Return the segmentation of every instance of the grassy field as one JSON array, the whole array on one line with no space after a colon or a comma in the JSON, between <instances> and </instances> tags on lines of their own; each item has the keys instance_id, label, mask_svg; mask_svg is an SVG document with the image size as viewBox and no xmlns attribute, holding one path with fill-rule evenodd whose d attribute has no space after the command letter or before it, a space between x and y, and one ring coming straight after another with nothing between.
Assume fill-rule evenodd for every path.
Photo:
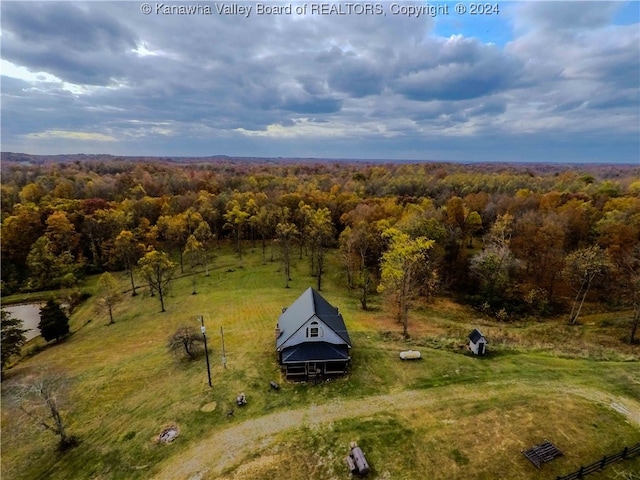
<instances>
[{"instance_id":1,"label":"grassy field","mask_svg":"<svg viewBox=\"0 0 640 480\"><path fill-rule=\"evenodd\" d=\"M71 318L72 335L60 345L40 347L41 338L24 349L40 350L8 371L7 379L44 366L66 372L73 385L64 409L70 433L79 436L79 446L63 454L57 452L52 434L18 425L10 408L2 408L2 479L74 479L199 478L258 479L265 478L318 479L349 478L344 460L350 440L360 443L373 469L369 478L408 479L504 478L523 479L554 478L640 441L640 351L620 342L627 329L619 314L587 313L581 326L567 327L562 319L504 324L494 323L444 298L415 312L410 323L411 341L401 340L401 327L393 322L375 298L372 312L359 311L357 296L345 288L334 265L324 283L322 294L343 313L354 344L352 369L347 377L318 385L286 383L281 379L274 352L274 327L282 307L291 304L306 287L316 285L305 260L297 264L288 290L278 263L262 265L260 252L246 253L242 269L232 252L222 251L210 276L198 275L196 296L188 277L177 280L162 314L158 299L145 295L129 297L116 309L115 324L107 327L108 318L96 316L91 299L77 309ZM166 339L181 325L199 326L196 316L204 316L211 352L213 388L208 387L204 359L188 363L167 353ZM556 442L565 455L537 471L519 452L546 439ZM463 347L472 327L480 327L491 342L487 358L473 358ZM638 478L639 459L619 463L589 478ZM177 425L181 433L171 445L157 444L154 438L168 425ZM424 359L413 363L400 362L397 352L408 348L421 349ZM227 417L238 392L245 392L250 404ZM224 329L227 369L221 363L220 328ZM269 390L269 380L277 380L283 387L277 392ZM215 403L216 409L206 413L201 407ZM86 288L96 288L93 278ZM128 279L121 277L124 290Z\"/></svg>"}]
</instances>

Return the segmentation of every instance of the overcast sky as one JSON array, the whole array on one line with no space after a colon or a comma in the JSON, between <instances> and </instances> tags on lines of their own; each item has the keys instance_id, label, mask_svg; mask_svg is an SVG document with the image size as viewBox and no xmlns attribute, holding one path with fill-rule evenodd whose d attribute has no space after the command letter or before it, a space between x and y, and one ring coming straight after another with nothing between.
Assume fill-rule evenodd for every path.
<instances>
[{"instance_id":1,"label":"overcast sky","mask_svg":"<svg viewBox=\"0 0 640 480\"><path fill-rule=\"evenodd\" d=\"M211 155L465 161L524 161L640 163L640 2L498 1L499 14L477 15L455 12L455 2L428 2L440 8L435 15L406 16L403 12L426 2L362 3L349 15L346 4L326 3L331 12L317 12L320 2L264 2L269 5L292 6L292 14L260 15L255 2L149 1L151 14L142 14L143 2L39 2L1 1L2 105L2 150L38 154L79 153L109 153L117 155L204 156ZM196 6L197 15L163 14L162 5ZM217 13L221 6L251 8L250 15ZM372 6L373 14L360 12L367 5ZM295 13L306 4L307 14Z\"/></svg>"}]
</instances>

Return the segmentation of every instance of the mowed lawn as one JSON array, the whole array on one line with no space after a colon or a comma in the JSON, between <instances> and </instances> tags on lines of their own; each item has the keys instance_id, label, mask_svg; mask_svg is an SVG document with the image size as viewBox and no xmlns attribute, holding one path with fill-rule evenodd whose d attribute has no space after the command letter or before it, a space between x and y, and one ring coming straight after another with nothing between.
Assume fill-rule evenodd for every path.
<instances>
[{"instance_id":1,"label":"mowed lawn","mask_svg":"<svg viewBox=\"0 0 640 480\"><path fill-rule=\"evenodd\" d=\"M411 479L422 478L555 478L640 440L640 386L638 350L620 343L626 327L615 315L594 314L581 326L569 328L559 320L499 325L445 298L414 311L410 325L411 340L406 342L400 337L401 327L391 320L379 298L373 297L373 311L361 312L356 292L348 291L333 257L321 293L343 313L353 341L351 372L346 377L319 385L287 383L281 378L274 352L274 327L282 308L291 304L308 286L316 286L306 259L296 262L288 290L278 262L262 264L260 251L246 250L242 265L231 251L221 251L209 276L198 274L194 296L190 276L177 279L162 314L158 299L144 294L128 298L116 309L114 326L94 312L92 298L75 311L71 320L73 335L60 344L48 347L9 370L7 378L42 367L66 372L71 384L63 410L70 433L79 437L80 445L64 454L56 452L56 439L48 432L15 424L13 412L2 403L2 479L84 479L187 478L171 467L189 459L192 451L216 435L284 411L302 411L341 401L354 406L354 415L337 415L335 420L282 426L217 471L208 463L227 455L214 445L201 461L200 478L349 478L344 460L350 440L361 444L373 468L369 478ZM199 328L198 314L204 317L209 342L213 389L208 386L204 358L189 362L172 357L165 346L169 337L181 324ZM547 439L557 444L566 455L537 471L519 451ZM359 402L417 392L422 400L415 406L403 401L395 408L360 410L355 407ZM464 347L468 332L478 325L489 338L490 356L474 359ZM640 467L638 459L617 464L591 478L630 478ZM154 442L161 429L175 424L181 432L170 446ZM411 364L399 361L398 351L409 348L420 349L424 358ZM228 417L239 392L245 392L250 404ZM227 367L222 366L221 327L224 331ZM269 380L277 380L282 387L277 393L269 389ZM200 409L214 401L217 408L210 413ZM127 278L121 275L122 287L127 289Z\"/></svg>"}]
</instances>

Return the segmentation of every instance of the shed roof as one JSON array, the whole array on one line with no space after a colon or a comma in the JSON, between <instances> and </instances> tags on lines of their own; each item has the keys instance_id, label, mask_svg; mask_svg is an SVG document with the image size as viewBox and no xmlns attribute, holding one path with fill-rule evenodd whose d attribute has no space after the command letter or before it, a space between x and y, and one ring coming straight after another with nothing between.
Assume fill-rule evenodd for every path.
<instances>
[{"instance_id":1,"label":"shed roof","mask_svg":"<svg viewBox=\"0 0 640 480\"><path fill-rule=\"evenodd\" d=\"M482 338L484 338L484 336L478 329L474 329L469 335L468 339L474 343L476 343Z\"/></svg>"},{"instance_id":2,"label":"shed roof","mask_svg":"<svg viewBox=\"0 0 640 480\"><path fill-rule=\"evenodd\" d=\"M278 327L281 332L280 336L276 339L276 347L278 348L306 323L314 315L321 320L343 340L348 346L352 345L342 316L337 309L330 304L316 291L310 287L289 307L280 315L278 322Z\"/></svg>"}]
</instances>

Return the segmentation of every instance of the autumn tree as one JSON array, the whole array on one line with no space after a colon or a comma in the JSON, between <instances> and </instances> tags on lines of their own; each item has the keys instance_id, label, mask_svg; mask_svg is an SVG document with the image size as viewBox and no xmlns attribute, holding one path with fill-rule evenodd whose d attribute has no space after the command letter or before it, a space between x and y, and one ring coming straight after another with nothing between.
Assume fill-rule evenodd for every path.
<instances>
[{"instance_id":1,"label":"autumn tree","mask_svg":"<svg viewBox=\"0 0 640 480\"><path fill-rule=\"evenodd\" d=\"M513 216L509 214L504 214L497 219L485 239L485 248L480 252L471 258L470 269L473 276L479 280L481 293L483 302L493 308L504 308L510 294L511 275L515 265L515 260L511 252L510 247L513 220Z\"/></svg>"},{"instance_id":2,"label":"autumn tree","mask_svg":"<svg viewBox=\"0 0 640 480\"><path fill-rule=\"evenodd\" d=\"M243 230L245 225L248 221L250 214L242 209L241 205L237 200L233 200L224 216L225 222L225 227L232 231L236 240L236 250L240 259L240 265L242 265L242 256L241 239Z\"/></svg>"},{"instance_id":3,"label":"autumn tree","mask_svg":"<svg viewBox=\"0 0 640 480\"><path fill-rule=\"evenodd\" d=\"M510 246L512 252L523 266L522 275L525 283L540 291L544 290L547 302L551 302L554 296L556 283L560 279L566 254L564 250L565 240L565 232L562 218L555 212L528 211L515 221L513 235Z\"/></svg>"},{"instance_id":4,"label":"autumn tree","mask_svg":"<svg viewBox=\"0 0 640 480\"><path fill-rule=\"evenodd\" d=\"M246 222L253 248L255 248L257 227L256 221L257 215L260 208L260 204L266 200L266 195L261 192L250 192L246 201L244 209L248 215Z\"/></svg>"},{"instance_id":5,"label":"autumn tree","mask_svg":"<svg viewBox=\"0 0 640 480\"><path fill-rule=\"evenodd\" d=\"M273 211L267 206L263 205L257 211L250 219L250 221L255 229L258 233L261 239L262 259L262 263L266 265L266 252L267 238L272 235L275 228L275 216Z\"/></svg>"},{"instance_id":6,"label":"autumn tree","mask_svg":"<svg viewBox=\"0 0 640 480\"><path fill-rule=\"evenodd\" d=\"M78 441L76 437L68 433L66 423L62 415L64 404L68 402L69 381L66 376L58 373L40 371L40 372L28 375L12 381L7 387L9 403L10 407L14 408L18 413L13 420L22 425L32 424L34 427L43 428L59 437L59 449L63 451L76 445Z\"/></svg>"},{"instance_id":7,"label":"autumn tree","mask_svg":"<svg viewBox=\"0 0 640 480\"><path fill-rule=\"evenodd\" d=\"M293 243L299 234L297 227L293 223L287 222L282 223L278 223L276 227L276 233L280 246L283 265L286 282L285 288L289 288L289 281L291 281L290 271L291 265L291 256Z\"/></svg>"},{"instance_id":8,"label":"autumn tree","mask_svg":"<svg viewBox=\"0 0 640 480\"><path fill-rule=\"evenodd\" d=\"M478 213L469 209L460 197L454 196L447 201L443 208L442 215L442 224L445 228L446 234L443 241L445 249L445 261L448 268L446 272L448 280L459 279L463 278L466 271L466 260L467 256L465 246L471 241L473 234L479 231L482 227L482 219Z\"/></svg>"},{"instance_id":9,"label":"autumn tree","mask_svg":"<svg viewBox=\"0 0 640 480\"><path fill-rule=\"evenodd\" d=\"M565 250L570 251L585 247L585 245L588 241L592 230L594 221L597 217L597 211L590 201L579 198L575 198L570 200L563 205L558 207L557 212L561 219L565 232Z\"/></svg>"},{"instance_id":10,"label":"autumn tree","mask_svg":"<svg viewBox=\"0 0 640 480\"><path fill-rule=\"evenodd\" d=\"M184 255L193 271L198 266L203 266L206 262L205 254L206 254L203 243L198 240L195 235L191 234L188 238L185 246ZM192 294L196 294L196 277L195 272L192 272L191 278L193 287Z\"/></svg>"},{"instance_id":11,"label":"autumn tree","mask_svg":"<svg viewBox=\"0 0 640 480\"><path fill-rule=\"evenodd\" d=\"M169 289L175 274L175 264L171 261L166 253L153 249L145 254L138 262L142 276L148 283L152 292L158 294L161 305L161 312L165 312L164 299Z\"/></svg>"},{"instance_id":12,"label":"autumn tree","mask_svg":"<svg viewBox=\"0 0 640 480\"><path fill-rule=\"evenodd\" d=\"M109 272L105 272L100 277L97 284L98 290L96 305L98 312L108 312L110 320L109 325L114 324L113 310L123 299L121 291L117 281L115 279Z\"/></svg>"},{"instance_id":13,"label":"autumn tree","mask_svg":"<svg viewBox=\"0 0 640 480\"><path fill-rule=\"evenodd\" d=\"M54 279L59 278L60 272L60 260L53 251L50 240L46 237L42 236L34 243L27 257L27 265L31 274L31 284L36 288L45 288L53 285Z\"/></svg>"},{"instance_id":14,"label":"autumn tree","mask_svg":"<svg viewBox=\"0 0 640 480\"><path fill-rule=\"evenodd\" d=\"M597 243L604 248L608 254L614 267L612 272L617 294L620 298L622 304L632 306L634 310L632 325L634 325L631 337L634 341L638 322L640 295L638 281L640 262L640 196L609 199L603 207L604 216L596 223Z\"/></svg>"},{"instance_id":15,"label":"autumn tree","mask_svg":"<svg viewBox=\"0 0 640 480\"><path fill-rule=\"evenodd\" d=\"M200 221L193 234L196 241L199 242L202 248L199 254L200 256L200 263L204 265L205 269L205 276L209 276L209 245L213 237L209 224L204 220Z\"/></svg>"},{"instance_id":16,"label":"autumn tree","mask_svg":"<svg viewBox=\"0 0 640 480\"><path fill-rule=\"evenodd\" d=\"M99 208L84 216L81 229L85 238L84 249L85 254L89 259L90 267L95 271L103 271L105 267L112 259L112 255L113 243L121 231L126 230L127 219L124 210L108 208Z\"/></svg>"},{"instance_id":17,"label":"autumn tree","mask_svg":"<svg viewBox=\"0 0 640 480\"><path fill-rule=\"evenodd\" d=\"M47 191L45 187L40 183L28 183L20 190L19 196L21 203L26 204L32 203L34 204L38 204L42 198L46 195Z\"/></svg>"},{"instance_id":18,"label":"autumn tree","mask_svg":"<svg viewBox=\"0 0 640 480\"><path fill-rule=\"evenodd\" d=\"M409 311L415 298L415 273L421 263L426 261L428 252L435 242L422 237L412 239L409 235L394 228L390 228L384 232L384 236L390 241L387 251L382 255L381 264L381 282L377 289L386 295L393 308L395 319L403 325L403 335L406 340L409 336L408 329L408 321Z\"/></svg>"},{"instance_id":19,"label":"autumn tree","mask_svg":"<svg viewBox=\"0 0 640 480\"><path fill-rule=\"evenodd\" d=\"M3 219L2 224L0 245L2 258L1 266L3 286L8 287L10 291L15 291L23 281L27 278L29 271L27 259L32 246L44 231L40 218L40 214L37 208L33 206L24 206L19 204L14 209L13 214Z\"/></svg>"},{"instance_id":20,"label":"autumn tree","mask_svg":"<svg viewBox=\"0 0 640 480\"><path fill-rule=\"evenodd\" d=\"M341 233L338 240L339 254L341 262L345 268L347 276L347 285L349 289L354 288L355 284L355 277L359 264L359 256L356 249L356 239L351 227L347 226Z\"/></svg>"},{"instance_id":21,"label":"autumn tree","mask_svg":"<svg viewBox=\"0 0 640 480\"><path fill-rule=\"evenodd\" d=\"M607 249L611 254L615 254L633 249L640 239L640 198L626 197L624 198L617 198L609 200L603 207L603 214L601 219L596 223L595 228L598 244Z\"/></svg>"},{"instance_id":22,"label":"autumn tree","mask_svg":"<svg viewBox=\"0 0 640 480\"><path fill-rule=\"evenodd\" d=\"M62 309L60 303L53 299L49 299L44 306L40 307L40 321L38 325L42 337L48 342L54 339L58 342L60 338L65 336L70 333L69 323L69 319L66 314Z\"/></svg>"},{"instance_id":23,"label":"autumn tree","mask_svg":"<svg viewBox=\"0 0 640 480\"><path fill-rule=\"evenodd\" d=\"M301 200L294 211L294 222L300 235L299 242L299 257L302 261L304 250L308 247L314 248L314 240L311 235L309 230L312 216L313 216L313 210L311 206L302 201ZM311 275L315 275L315 255L311 254Z\"/></svg>"},{"instance_id":24,"label":"autumn tree","mask_svg":"<svg viewBox=\"0 0 640 480\"><path fill-rule=\"evenodd\" d=\"M28 330L22 328L22 321L11 316L11 314L4 310L0 310L1 320L1 344L0 348L1 362L1 367L0 371L3 371L8 360L14 355L19 355L23 346L26 342L26 334Z\"/></svg>"},{"instance_id":25,"label":"autumn tree","mask_svg":"<svg viewBox=\"0 0 640 480\"><path fill-rule=\"evenodd\" d=\"M70 221L66 213L61 211L55 211L46 219L46 226L45 235L51 243L51 247L54 254L58 255L64 252L68 252L72 255L76 253L80 239L80 235L76 231L74 226Z\"/></svg>"},{"instance_id":26,"label":"autumn tree","mask_svg":"<svg viewBox=\"0 0 640 480\"><path fill-rule=\"evenodd\" d=\"M378 274L379 260L383 252L384 241L381 233L389 227L386 221L371 222L360 220L353 227L347 226L340 236L340 251L345 267L347 268L349 283L360 288L360 303L363 310L368 310L368 299Z\"/></svg>"},{"instance_id":27,"label":"autumn tree","mask_svg":"<svg viewBox=\"0 0 640 480\"><path fill-rule=\"evenodd\" d=\"M406 205L401 216L395 226L404 232L414 237L422 236L441 242L448 235L439 217L438 213L433 203L430 199L422 199L420 203Z\"/></svg>"},{"instance_id":28,"label":"autumn tree","mask_svg":"<svg viewBox=\"0 0 640 480\"><path fill-rule=\"evenodd\" d=\"M220 196L216 196L209 192L202 190L197 193L199 194L193 206L195 209L201 216L203 220L209 227L212 237L210 238L220 240L220 225L222 222L222 216L219 209L215 203L221 201ZM202 238L198 239L202 242Z\"/></svg>"},{"instance_id":29,"label":"autumn tree","mask_svg":"<svg viewBox=\"0 0 640 480\"><path fill-rule=\"evenodd\" d=\"M640 323L640 245L637 244L631 251L623 255L623 257L616 262L616 266L620 270L622 278L622 287L621 289L622 303L632 306L631 330L629 340L631 344L636 343L636 336Z\"/></svg>"},{"instance_id":30,"label":"autumn tree","mask_svg":"<svg viewBox=\"0 0 640 480\"><path fill-rule=\"evenodd\" d=\"M137 296L134 273L134 268L139 260L144 254L144 245L138 241L136 239L131 231L127 230L122 230L115 239L114 246L114 253L122 262L129 276L132 289L132 296Z\"/></svg>"},{"instance_id":31,"label":"autumn tree","mask_svg":"<svg viewBox=\"0 0 640 480\"><path fill-rule=\"evenodd\" d=\"M391 222L397 223L402 214L402 209L394 199L376 199L370 201L362 202L357 205L349 212L343 215L341 220L348 225L340 236L342 254L345 261L351 270L352 283L360 289L360 301L362 309L367 310L369 294L373 289L380 273L380 259L387 245L387 240L382 238L382 233L389 228ZM345 248L348 248L350 253L346 254Z\"/></svg>"},{"instance_id":32,"label":"autumn tree","mask_svg":"<svg viewBox=\"0 0 640 480\"><path fill-rule=\"evenodd\" d=\"M30 286L35 289L56 288L61 286L70 287L77 283L78 266L70 252L66 251L59 254L55 254L54 247L49 239L45 236L41 236L33 245L27 257L27 263L30 273Z\"/></svg>"},{"instance_id":33,"label":"autumn tree","mask_svg":"<svg viewBox=\"0 0 640 480\"><path fill-rule=\"evenodd\" d=\"M640 325L640 243L636 243L632 248L618 252L615 256L611 256L615 277L615 281L616 287L614 291L619 304L630 307L632 311L631 318L631 328L629 338L629 342L632 344L637 342L636 336Z\"/></svg>"},{"instance_id":34,"label":"autumn tree","mask_svg":"<svg viewBox=\"0 0 640 480\"><path fill-rule=\"evenodd\" d=\"M203 257L204 247L203 243L197 239L195 235L191 234L187 239L184 250L183 255L188 265L192 270L197 267L204 265Z\"/></svg>"},{"instance_id":35,"label":"autumn tree","mask_svg":"<svg viewBox=\"0 0 640 480\"><path fill-rule=\"evenodd\" d=\"M576 250L567 255L563 272L564 276L576 293L572 306L569 320L572 325L576 323L587 295L595 279L604 275L610 266L610 260L607 254L603 250L596 246L591 246Z\"/></svg>"},{"instance_id":36,"label":"autumn tree","mask_svg":"<svg viewBox=\"0 0 640 480\"><path fill-rule=\"evenodd\" d=\"M312 258L315 258L315 274L317 278L317 290L321 291L322 276L324 272L325 264L324 259L325 251L334 237L335 229L331 220L330 212L328 208L323 208L312 212L308 232L310 236L312 245Z\"/></svg>"},{"instance_id":37,"label":"autumn tree","mask_svg":"<svg viewBox=\"0 0 640 480\"><path fill-rule=\"evenodd\" d=\"M188 236L189 238L188 216L184 213L174 215L164 215L158 219L158 228L168 247L179 253L180 267L180 271L184 274L184 258L183 260L184 249Z\"/></svg>"}]
</instances>

